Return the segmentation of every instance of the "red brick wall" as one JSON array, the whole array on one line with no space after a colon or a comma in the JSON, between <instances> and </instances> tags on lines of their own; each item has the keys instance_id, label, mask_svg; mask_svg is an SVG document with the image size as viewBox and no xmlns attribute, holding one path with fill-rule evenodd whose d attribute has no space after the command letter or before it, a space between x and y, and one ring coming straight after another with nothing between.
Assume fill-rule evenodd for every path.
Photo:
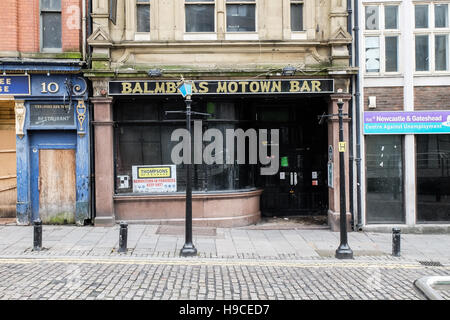
<instances>
[{"instance_id":1,"label":"red brick wall","mask_svg":"<svg viewBox=\"0 0 450 320\"><path fill-rule=\"evenodd\" d=\"M0 51L40 52L40 19L39 0L0 0ZM62 41L62 51L67 52L77 52L81 51L81 0L61 0Z\"/></svg>"},{"instance_id":2,"label":"red brick wall","mask_svg":"<svg viewBox=\"0 0 450 320\"><path fill-rule=\"evenodd\" d=\"M17 42L17 5L17 0L2 0L0 3L0 30L3 30L0 33L0 51L18 51Z\"/></svg>"},{"instance_id":3,"label":"red brick wall","mask_svg":"<svg viewBox=\"0 0 450 320\"><path fill-rule=\"evenodd\" d=\"M40 14L39 9L39 0L16 0L18 4L18 50L21 52L39 52L40 48L39 37L40 39L40 34L39 30L40 26L39 21Z\"/></svg>"},{"instance_id":4,"label":"red brick wall","mask_svg":"<svg viewBox=\"0 0 450 320\"><path fill-rule=\"evenodd\" d=\"M370 88L364 88L364 110L366 111L370 110L377 111L392 111L403 110L404 106L404 102L403 87L372 87ZM376 109L368 109L369 100L369 96L376 96Z\"/></svg>"},{"instance_id":5,"label":"red brick wall","mask_svg":"<svg viewBox=\"0 0 450 320\"><path fill-rule=\"evenodd\" d=\"M414 87L414 98L415 110L437 110L441 109L450 110L450 86L423 86L419 87Z\"/></svg>"},{"instance_id":6,"label":"red brick wall","mask_svg":"<svg viewBox=\"0 0 450 320\"><path fill-rule=\"evenodd\" d=\"M80 51L81 31L81 0L62 0L62 43L63 51L68 51L75 52Z\"/></svg>"}]
</instances>

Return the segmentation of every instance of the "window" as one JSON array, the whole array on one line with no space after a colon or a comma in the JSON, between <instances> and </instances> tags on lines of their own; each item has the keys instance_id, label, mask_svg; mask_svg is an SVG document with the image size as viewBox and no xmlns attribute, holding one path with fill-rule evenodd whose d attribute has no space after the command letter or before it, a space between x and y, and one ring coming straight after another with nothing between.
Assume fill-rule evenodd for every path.
<instances>
[{"instance_id":1,"label":"window","mask_svg":"<svg viewBox=\"0 0 450 320\"><path fill-rule=\"evenodd\" d=\"M403 143L402 136L398 135L374 135L370 136L366 136L366 177L367 181L366 200L367 223L403 223L405 219L404 210L403 183Z\"/></svg>"},{"instance_id":2,"label":"window","mask_svg":"<svg viewBox=\"0 0 450 320\"><path fill-rule=\"evenodd\" d=\"M179 128L186 129L186 121L183 114L166 115L164 111L185 110L185 103L176 98L160 100L140 100L130 101L126 99L118 99L114 106L114 120L117 125L114 129L115 157L116 176L125 176L132 177L132 167L139 165L169 165L173 164L171 157L173 147L180 142L171 140L171 135L174 130ZM192 164L192 185L193 191L201 192L252 189L255 185L255 174L258 165L248 164L239 164L235 161L230 164L224 159L223 164L214 163L211 165L203 164ZM253 116L244 102L221 101L215 99L210 101L197 101L192 104L193 111L207 112L212 115L206 119L202 119L203 133L208 129L218 129L225 136L226 129L233 129L242 128L245 132L248 128L248 122ZM186 188L186 168L184 164L176 165L177 187L177 192L184 192ZM123 188L116 182L116 193L121 194L133 193L132 178L128 188ZM227 154L226 141L223 140L223 150L216 150L223 155ZM210 143L205 141L202 148L206 148ZM237 144L235 144L235 155L237 148Z\"/></svg>"},{"instance_id":3,"label":"window","mask_svg":"<svg viewBox=\"0 0 450 320\"><path fill-rule=\"evenodd\" d=\"M449 43L448 39L450 34L450 30L448 21L449 9L449 4L431 1L429 4L419 4L415 5L415 60L416 71L420 72L449 71L448 55L449 49Z\"/></svg>"},{"instance_id":4,"label":"window","mask_svg":"<svg viewBox=\"0 0 450 320\"><path fill-rule=\"evenodd\" d=\"M43 50L48 49L53 50L62 48L61 33L61 0L41 0L40 4L41 18L41 29L42 41L41 45Z\"/></svg>"},{"instance_id":5,"label":"window","mask_svg":"<svg viewBox=\"0 0 450 320\"><path fill-rule=\"evenodd\" d=\"M436 4L435 7L435 27L438 28L444 28L448 27L448 4Z\"/></svg>"},{"instance_id":6,"label":"window","mask_svg":"<svg viewBox=\"0 0 450 320\"><path fill-rule=\"evenodd\" d=\"M428 28L428 5L416 5L415 8L415 27L418 28Z\"/></svg>"},{"instance_id":7,"label":"window","mask_svg":"<svg viewBox=\"0 0 450 320\"><path fill-rule=\"evenodd\" d=\"M366 73L376 73L380 74L399 71L399 41L400 33L399 28L398 5L392 5L387 4L383 5L370 5L365 7L365 55Z\"/></svg>"},{"instance_id":8,"label":"window","mask_svg":"<svg viewBox=\"0 0 450 320\"><path fill-rule=\"evenodd\" d=\"M137 32L141 32L146 33L150 32L150 0L136 0L136 12L137 20L136 18L137 28Z\"/></svg>"},{"instance_id":9,"label":"window","mask_svg":"<svg viewBox=\"0 0 450 320\"><path fill-rule=\"evenodd\" d=\"M450 135L430 135L416 135L416 143L417 197L417 222L450 222Z\"/></svg>"},{"instance_id":10,"label":"window","mask_svg":"<svg viewBox=\"0 0 450 320\"><path fill-rule=\"evenodd\" d=\"M185 10L186 32L215 32L215 13L214 0L185 0Z\"/></svg>"},{"instance_id":11,"label":"window","mask_svg":"<svg viewBox=\"0 0 450 320\"><path fill-rule=\"evenodd\" d=\"M416 67L416 71L428 71L429 69L429 58L428 54L429 52L428 39L428 35L416 35L415 40L415 51Z\"/></svg>"},{"instance_id":12,"label":"window","mask_svg":"<svg viewBox=\"0 0 450 320\"><path fill-rule=\"evenodd\" d=\"M256 5L255 0L226 0L226 6L227 32L256 32L256 24L255 17Z\"/></svg>"},{"instance_id":13,"label":"window","mask_svg":"<svg viewBox=\"0 0 450 320\"><path fill-rule=\"evenodd\" d=\"M291 0L291 31L303 31L303 1L293 0Z\"/></svg>"}]
</instances>

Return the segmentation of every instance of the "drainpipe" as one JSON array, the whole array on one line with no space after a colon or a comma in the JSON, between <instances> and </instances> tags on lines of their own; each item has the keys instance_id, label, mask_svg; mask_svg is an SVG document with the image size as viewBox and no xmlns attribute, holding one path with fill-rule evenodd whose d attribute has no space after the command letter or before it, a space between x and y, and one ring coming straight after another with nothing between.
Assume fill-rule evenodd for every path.
<instances>
[{"instance_id":1,"label":"drainpipe","mask_svg":"<svg viewBox=\"0 0 450 320\"><path fill-rule=\"evenodd\" d=\"M351 214L351 225L353 229L354 223L354 198L353 194L354 182L354 176L353 172L354 162L353 164L354 159L353 144L354 146L353 138L354 140L353 133L353 85L351 81L349 90L352 94L352 98L348 101L348 112L350 121L348 126L349 134L349 201L350 205L349 210ZM352 32L352 0L347 0L347 31L351 36ZM348 45L349 59L349 65L353 66L352 42Z\"/></svg>"},{"instance_id":2,"label":"drainpipe","mask_svg":"<svg viewBox=\"0 0 450 320\"><path fill-rule=\"evenodd\" d=\"M87 39L92 33L92 19L91 15L92 9L92 0L88 0L87 17L87 36L85 40L85 44L87 48L87 56L90 57L91 53L91 47L89 46L87 46ZM89 68L90 68L89 64L87 64Z\"/></svg>"},{"instance_id":3,"label":"drainpipe","mask_svg":"<svg viewBox=\"0 0 450 320\"><path fill-rule=\"evenodd\" d=\"M91 224L93 224L95 215L95 206L96 208L95 199L95 155L93 147L94 147L94 127L92 122L93 120L93 104L89 104L89 116L90 136L89 134L90 140L90 182L90 200L91 208L90 212ZM92 7L92 0L88 0L87 15L87 36L85 39L85 47L87 47L87 56L90 57L91 53L91 47L87 45L87 39L92 33L92 19L91 15ZM90 69L90 63L86 62L86 67ZM90 97L92 92L89 92Z\"/></svg>"},{"instance_id":4,"label":"drainpipe","mask_svg":"<svg viewBox=\"0 0 450 320\"><path fill-rule=\"evenodd\" d=\"M86 61L86 40L87 42L86 33L86 0L82 0L82 58L85 63Z\"/></svg>"},{"instance_id":5,"label":"drainpipe","mask_svg":"<svg viewBox=\"0 0 450 320\"><path fill-rule=\"evenodd\" d=\"M361 73L359 69L360 65L359 57L359 12L358 14L359 5L358 0L354 0L354 48L355 52L354 57L354 66L358 68L358 72L355 76L355 114L356 130L355 134L356 138L356 164L357 168L356 172L357 176L357 221L356 228L358 231L362 229L362 212L361 208L362 204L361 196L361 178L362 174L361 167L361 137L360 114L360 85L359 81Z\"/></svg>"}]
</instances>

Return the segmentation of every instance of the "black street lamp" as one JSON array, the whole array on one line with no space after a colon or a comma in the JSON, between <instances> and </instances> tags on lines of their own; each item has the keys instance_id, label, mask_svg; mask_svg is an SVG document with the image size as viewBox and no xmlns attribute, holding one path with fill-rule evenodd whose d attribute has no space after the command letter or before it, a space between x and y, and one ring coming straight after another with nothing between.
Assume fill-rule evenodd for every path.
<instances>
[{"instance_id":1,"label":"black street lamp","mask_svg":"<svg viewBox=\"0 0 450 320\"><path fill-rule=\"evenodd\" d=\"M346 148L344 140L343 121L343 103L342 99L339 99L337 104L338 106L339 128L339 149L340 185L340 244L336 252L335 257L339 259L353 259L353 252L348 244L347 233L346 205L345 184L345 166L344 153Z\"/></svg>"},{"instance_id":2,"label":"black street lamp","mask_svg":"<svg viewBox=\"0 0 450 320\"><path fill-rule=\"evenodd\" d=\"M197 254L197 250L194 245L192 239L192 193L191 160L190 158L187 164L186 162L186 206L185 229L185 242L180 252L180 256L194 256ZM191 137L191 106L192 84L191 82L187 82L182 79L182 80L178 88L180 92L185 99L186 107L186 127L190 137Z\"/></svg>"}]
</instances>

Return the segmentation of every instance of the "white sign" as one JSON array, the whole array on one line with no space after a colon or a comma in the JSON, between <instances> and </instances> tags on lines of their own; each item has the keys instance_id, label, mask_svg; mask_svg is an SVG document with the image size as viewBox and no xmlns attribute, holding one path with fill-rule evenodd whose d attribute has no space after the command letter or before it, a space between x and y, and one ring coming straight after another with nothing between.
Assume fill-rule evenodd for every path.
<instances>
[{"instance_id":1,"label":"white sign","mask_svg":"<svg viewBox=\"0 0 450 320\"><path fill-rule=\"evenodd\" d=\"M176 165L142 165L140 166L132 166L133 184L133 192L138 193L152 193L173 192L177 192Z\"/></svg>"}]
</instances>

